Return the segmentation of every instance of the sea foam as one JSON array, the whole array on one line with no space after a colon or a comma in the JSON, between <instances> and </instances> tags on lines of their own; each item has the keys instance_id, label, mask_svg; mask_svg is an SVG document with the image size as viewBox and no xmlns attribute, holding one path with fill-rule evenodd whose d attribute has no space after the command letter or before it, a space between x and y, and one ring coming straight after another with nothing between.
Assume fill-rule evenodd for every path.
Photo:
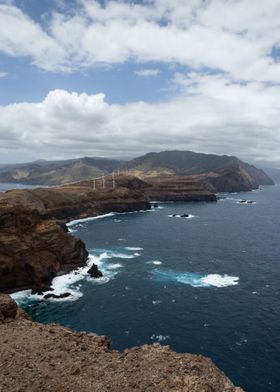
<instances>
[{"instance_id":1,"label":"sea foam","mask_svg":"<svg viewBox=\"0 0 280 392\"><path fill-rule=\"evenodd\" d=\"M159 281L166 282L180 283L190 285L193 287L215 287L220 288L230 286L238 285L239 281L239 277L226 275L214 274L202 275L197 273L185 272L177 272L172 270L154 269L152 272L152 278Z\"/></svg>"},{"instance_id":2,"label":"sea foam","mask_svg":"<svg viewBox=\"0 0 280 392\"><path fill-rule=\"evenodd\" d=\"M92 217L84 218L73 220L67 223L67 226L70 227L76 225L80 223L92 221L109 217L115 216L116 214L115 212L111 212L106 214L94 216Z\"/></svg>"}]
</instances>

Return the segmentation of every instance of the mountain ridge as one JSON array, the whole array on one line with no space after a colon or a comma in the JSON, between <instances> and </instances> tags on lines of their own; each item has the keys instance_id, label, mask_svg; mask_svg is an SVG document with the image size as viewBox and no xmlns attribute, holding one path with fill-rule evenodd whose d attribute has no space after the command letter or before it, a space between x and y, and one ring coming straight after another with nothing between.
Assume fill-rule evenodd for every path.
<instances>
[{"instance_id":1,"label":"mountain ridge","mask_svg":"<svg viewBox=\"0 0 280 392\"><path fill-rule=\"evenodd\" d=\"M209 154L199 153L188 151L172 150L174 151L151 152L128 161L124 161L116 159L104 158L86 157L61 161L36 161L31 163L5 166L0 168L0 182L4 182L21 183L29 185L58 185L91 179L119 170L144 179L151 178L177 176L189 176L192 180L197 181L212 192L216 192L227 191L231 192L238 191L245 191L255 189L262 185L274 185L273 180L262 170L234 156Z\"/></svg>"}]
</instances>

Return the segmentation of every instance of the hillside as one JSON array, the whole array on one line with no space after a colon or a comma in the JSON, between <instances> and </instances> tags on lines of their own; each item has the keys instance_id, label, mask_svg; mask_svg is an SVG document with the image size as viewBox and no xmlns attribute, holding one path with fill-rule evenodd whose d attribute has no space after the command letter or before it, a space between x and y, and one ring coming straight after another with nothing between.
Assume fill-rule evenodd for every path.
<instances>
[{"instance_id":1,"label":"hillside","mask_svg":"<svg viewBox=\"0 0 280 392\"><path fill-rule=\"evenodd\" d=\"M272 185L274 184L270 177L263 171L233 156L196 153L189 151L166 151L158 153L149 153L126 163L125 166L129 171L130 174L138 176L142 178L147 178L173 176L186 176L195 181L199 182L210 191L215 192L223 192L248 191L256 188L260 185Z\"/></svg>"},{"instance_id":2,"label":"hillside","mask_svg":"<svg viewBox=\"0 0 280 392\"><path fill-rule=\"evenodd\" d=\"M131 175L146 179L176 177L183 177L187 178L191 181L199 182L202 186L212 192L224 192L247 191L258 188L261 185L273 185L271 178L263 171L233 156L196 153L189 151L165 151L158 153L152 152L127 162L118 160L99 158L84 158L61 161L38 161L31 163L19 165L11 165L0 168L0 182L10 182L27 184L32 185L59 185L92 179L119 169L124 172L128 171Z\"/></svg>"},{"instance_id":3,"label":"hillside","mask_svg":"<svg viewBox=\"0 0 280 392\"><path fill-rule=\"evenodd\" d=\"M99 158L93 158L85 157L85 158L60 161L38 161L31 163L16 165L11 165L0 167L0 182L10 182L27 184L32 185L57 185L90 179L94 177L99 177L104 173L106 174L111 172L120 166L122 162L118 160Z\"/></svg>"},{"instance_id":4,"label":"hillside","mask_svg":"<svg viewBox=\"0 0 280 392\"><path fill-rule=\"evenodd\" d=\"M226 168L238 166L247 171L248 174L264 185L267 181L270 185L272 180L261 170L256 168L252 165L250 165L233 156L208 154L197 153L189 151L162 151L164 152L156 153L152 152L140 157L136 158L125 164L125 165L132 174L146 176L158 176L164 174L189 175L201 174L208 172L218 172Z\"/></svg>"}]
</instances>

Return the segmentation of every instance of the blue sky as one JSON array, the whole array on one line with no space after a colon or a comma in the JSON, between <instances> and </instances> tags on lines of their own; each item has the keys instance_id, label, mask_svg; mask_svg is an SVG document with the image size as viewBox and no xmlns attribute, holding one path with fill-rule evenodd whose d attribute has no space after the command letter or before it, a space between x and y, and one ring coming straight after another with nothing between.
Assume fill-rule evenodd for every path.
<instances>
[{"instance_id":1,"label":"blue sky","mask_svg":"<svg viewBox=\"0 0 280 392\"><path fill-rule=\"evenodd\" d=\"M196 151L236 155L254 162L263 161L278 162L280 141L279 91L280 75L280 28L279 23L280 3L273 0L265 2L245 0L188 0L105 1L87 0L0 0L0 163L46 158L59 159L88 155L93 156L132 157L151 151L170 149L188 149Z\"/></svg>"}]
</instances>

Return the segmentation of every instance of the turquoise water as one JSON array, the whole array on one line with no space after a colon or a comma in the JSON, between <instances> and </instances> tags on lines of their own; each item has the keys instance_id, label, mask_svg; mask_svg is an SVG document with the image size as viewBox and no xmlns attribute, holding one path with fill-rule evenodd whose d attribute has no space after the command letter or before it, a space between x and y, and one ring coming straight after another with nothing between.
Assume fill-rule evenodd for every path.
<instances>
[{"instance_id":1,"label":"turquoise water","mask_svg":"<svg viewBox=\"0 0 280 392\"><path fill-rule=\"evenodd\" d=\"M230 195L226 194L216 203L162 203L159 208L152 211L126 214L109 214L103 217L76 222L69 227L72 232L84 240L91 255L89 263L96 262L105 275L99 280L91 280L86 273L88 267L79 270L77 275L73 273L55 279L54 286L57 293L70 291L72 296L64 300L43 300L39 297L31 297L28 292L16 294L16 298L35 319L42 322L58 322L77 330L92 331L110 336L114 348L119 349L157 341L169 345L175 350L181 352L199 353L210 357L234 382L249 392L280 392L279 364L280 360L280 329L279 290L280 275L279 260L279 235L280 187L265 187L261 191ZM253 199L256 204L238 204L239 199ZM171 215L189 213L189 218L172 217Z\"/></svg>"}]
</instances>

